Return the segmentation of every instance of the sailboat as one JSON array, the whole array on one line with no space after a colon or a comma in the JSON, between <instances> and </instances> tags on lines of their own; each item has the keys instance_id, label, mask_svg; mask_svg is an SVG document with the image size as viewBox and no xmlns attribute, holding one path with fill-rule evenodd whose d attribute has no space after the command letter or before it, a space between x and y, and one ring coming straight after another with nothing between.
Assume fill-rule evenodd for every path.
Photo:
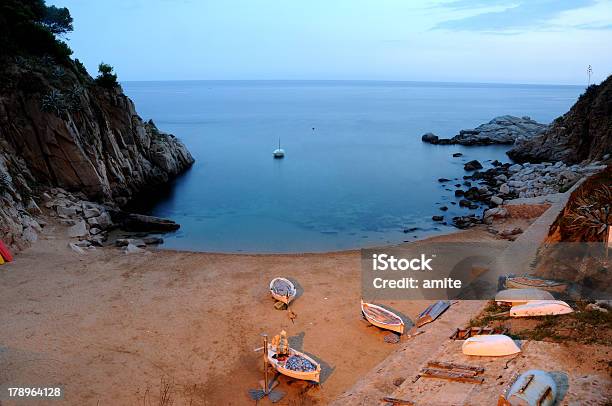
<instances>
[{"instance_id":1,"label":"sailboat","mask_svg":"<svg viewBox=\"0 0 612 406\"><path fill-rule=\"evenodd\" d=\"M280 137L279 139L278 148L273 151L273 157L276 159L280 159L284 158L285 152L282 148L281 150L280 141Z\"/></svg>"}]
</instances>

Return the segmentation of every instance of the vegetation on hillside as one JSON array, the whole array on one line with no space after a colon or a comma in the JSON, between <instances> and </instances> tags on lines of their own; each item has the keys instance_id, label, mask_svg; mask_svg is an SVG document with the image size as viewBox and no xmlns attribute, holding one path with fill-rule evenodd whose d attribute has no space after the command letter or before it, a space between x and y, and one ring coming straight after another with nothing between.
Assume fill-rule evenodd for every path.
<instances>
[{"instance_id":1,"label":"vegetation on hillside","mask_svg":"<svg viewBox=\"0 0 612 406\"><path fill-rule=\"evenodd\" d=\"M7 55L35 55L40 56L49 55L61 62L67 61L72 52L66 43L59 37L73 30L72 24L73 20L68 9L45 5L45 0L2 0L0 4L0 53Z\"/></svg>"}]
</instances>

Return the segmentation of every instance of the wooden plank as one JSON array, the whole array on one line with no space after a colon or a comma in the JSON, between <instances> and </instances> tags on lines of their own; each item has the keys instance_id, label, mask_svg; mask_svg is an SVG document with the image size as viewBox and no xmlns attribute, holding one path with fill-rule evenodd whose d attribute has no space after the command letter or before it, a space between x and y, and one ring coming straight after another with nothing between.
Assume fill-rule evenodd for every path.
<instances>
[{"instance_id":1,"label":"wooden plank","mask_svg":"<svg viewBox=\"0 0 612 406\"><path fill-rule=\"evenodd\" d=\"M396 405L402 405L415 406L415 403L411 401L403 399L394 398L390 397L383 397L380 401L388 402L395 406Z\"/></svg>"},{"instance_id":2,"label":"wooden plank","mask_svg":"<svg viewBox=\"0 0 612 406\"><path fill-rule=\"evenodd\" d=\"M456 372L452 371L439 370L424 368L420 374L422 377L426 377L442 379L468 383L481 384L484 382L484 378L480 377L476 377L472 374Z\"/></svg>"},{"instance_id":3,"label":"wooden plank","mask_svg":"<svg viewBox=\"0 0 612 406\"><path fill-rule=\"evenodd\" d=\"M431 361L427 363L427 367L435 368L451 370L463 370L475 372L479 374L484 372L485 368L477 366L458 364L450 362Z\"/></svg>"}]
</instances>

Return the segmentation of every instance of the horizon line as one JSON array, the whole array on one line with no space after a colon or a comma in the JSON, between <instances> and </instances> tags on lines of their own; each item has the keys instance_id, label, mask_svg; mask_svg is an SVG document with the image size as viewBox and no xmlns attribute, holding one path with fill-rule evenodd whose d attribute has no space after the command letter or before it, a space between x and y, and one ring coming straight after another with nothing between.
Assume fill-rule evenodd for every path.
<instances>
[{"instance_id":1,"label":"horizon line","mask_svg":"<svg viewBox=\"0 0 612 406\"><path fill-rule=\"evenodd\" d=\"M381 79L147 79L143 80L119 80L120 83L141 82L231 82L371 82L394 83L420 83L443 84L478 85L501 85L524 86L553 86L582 87L587 88L587 84L570 84L548 83L535 83L513 82L482 82L460 81L445 81L423 80L403 80Z\"/></svg>"}]
</instances>

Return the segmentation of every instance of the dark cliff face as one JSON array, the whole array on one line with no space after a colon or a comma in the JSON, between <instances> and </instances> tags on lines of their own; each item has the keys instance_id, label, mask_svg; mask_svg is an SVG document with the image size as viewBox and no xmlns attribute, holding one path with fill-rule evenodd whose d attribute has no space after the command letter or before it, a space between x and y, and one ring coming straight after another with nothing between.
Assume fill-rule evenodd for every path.
<instances>
[{"instance_id":1,"label":"dark cliff face","mask_svg":"<svg viewBox=\"0 0 612 406\"><path fill-rule=\"evenodd\" d=\"M603 156L612 152L612 75L599 85L590 86L567 113L556 119L546 131L532 138L516 144L508 153L509 157L518 162L562 161L571 164L587 161L600 160Z\"/></svg>"},{"instance_id":2,"label":"dark cliff face","mask_svg":"<svg viewBox=\"0 0 612 406\"><path fill-rule=\"evenodd\" d=\"M90 200L104 202L114 206L123 206L143 192L149 192L189 168L194 160L182 142L172 135L160 132L152 122L144 122L136 113L133 103L119 88L105 88L100 86L76 63L69 60L59 64L49 57L20 57L0 58L0 238L19 250L35 240L35 233L40 228L34 217L40 212L36 203L41 192L55 186L77 193Z\"/></svg>"},{"instance_id":3,"label":"dark cliff face","mask_svg":"<svg viewBox=\"0 0 612 406\"><path fill-rule=\"evenodd\" d=\"M140 191L152 188L167 181L186 169L193 163L193 159L183 144L173 136L159 132L152 122L146 123L137 115L133 103L119 88L109 89L98 86L86 73L80 72L77 66L59 66L39 58L20 59L20 63L7 66L1 74L3 83L0 95L0 139L5 140L9 149L8 153L17 155L25 160L34 179L43 185L58 186L68 190L84 192L90 199L110 201L123 206Z\"/></svg>"}]
</instances>

